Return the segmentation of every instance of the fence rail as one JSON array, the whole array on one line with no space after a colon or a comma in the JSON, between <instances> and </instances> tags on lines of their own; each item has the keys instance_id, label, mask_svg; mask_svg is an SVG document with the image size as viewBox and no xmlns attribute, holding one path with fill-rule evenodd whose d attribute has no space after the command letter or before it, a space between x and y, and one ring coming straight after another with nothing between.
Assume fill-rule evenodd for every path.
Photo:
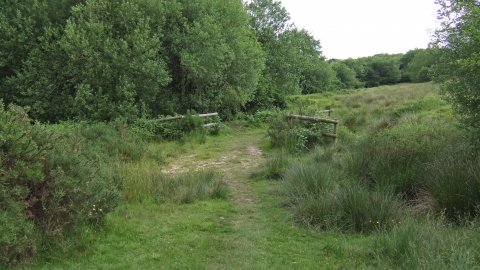
<instances>
[{"instance_id":1,"label":"fence rail","mask_svg":"<svg viewBox=\"0 0 480 270\"><path fill-rule=\"evenodd\" d=\"M178 115L180 116L168 117L159 119L149 120L146 122L157 122L170 121L180 119L182 119L186 116L182 115ZM216 112L214 113L210 113L204 114L194 115L192 116L201 117L205 117L218 116L218 113Z\"/></svg>"},{"instance_id":2,"label":"fence rail","mask_svg":"<svg viewBox=\"0 0 480 270\"><path fill-rule=\"evenodd\" d=\"M336 119L330 120L332 119L328 119L313 117L300 115L288 114L287 117L289 119L296 119L309 121L318 122L329 123L334 125L334 127L333 134L327 133L321 134L324 136L333 138L334 143L336 142L337 134L337 127L339 123L340 122ZM326 112L328 111L330 114L330 110L328 110L324 111Z\"/></svg>"}]
</instances>

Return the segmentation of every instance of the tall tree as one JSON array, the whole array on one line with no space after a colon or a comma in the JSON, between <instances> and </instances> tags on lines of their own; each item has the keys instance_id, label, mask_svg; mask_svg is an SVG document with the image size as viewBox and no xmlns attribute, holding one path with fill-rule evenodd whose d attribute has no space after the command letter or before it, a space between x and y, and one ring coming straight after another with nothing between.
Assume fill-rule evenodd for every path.
<instances>
[{"instance_id":1,"label":"tall tree","mask_svg":"<svg viewBox=\"0 0 480 270\"><path fill-rule=\"evenodd\" d=\"M434 70L434 79L438 82L442 82L442 89L448 99L452 102L454 110L462 116L464 121L468 127L473 128L477 141L480 145L480 48L480 10L480 5L479 1L473 0L437 0L440 6L438 18L441 23L441 27L436 32L431 45L439 51L439 59L436 64Z\"/></svg>"},{"instance_id":2,"label":"tall tree","mask_svg":"<svg viewBox=\"0 0 480 270\"><path fill-rule=\"evenodd\" d=\"M249 25L249 15L245 12L242 2L238 0L178 0L176 8L171 10L170 17L174 26L167 26L170 32L166 33L166 40L175 46L166 48L173 79L172 83L169 87L183 106L185 110L189 108L204 112L208 111L219 110L227 114L231 111L238 110L253 98L264 63L264 54Z\"/></svg>"},{"instance_id":3,"label":"tall tree","mask_svg":"<svg viewBox=\"0 0 480 270\"><path fill-rule=\"evenodd\" d=\"M290 22L290 17L286 9L282 7L281 2L272 0L253 0L246 6L251 18L250 25L254 30L266 53L266 67L262 74L255 100L250 104L253 109L271 106L285 106L287 96L291 94L319 92L326 90L330 87L333 73L322 55L320 42L314 39L307 31L297 29L294 24Z\"/></svg>"},{"instance_id":4,"label":"tall tree","mask_svg":"<svg viewBox=\"0 0 480 270\"><path fill-rule=\"evenodd\" d=\"M56 28L46 28L45 34L40 38L41 45L30 53L23 72L10 80L10 87L16 90L22 105L30 105L33 118L45 121L55 121L72 118L85 118L95 120L111 120L117 117L138 117L140 112L149 110L151 104L161 101L161 90L169 81L161 49L162 27L164 23L163 6L159 1L144 0L130 1L117 0L113 1L97 0L76 6L63 31Z\"/></svg>"},{"instance_id":5,"label":"tall tree","mask_svg":"<svg viewBox=\"0 0 480 270\"><path fill-rule=\"evenodd\" d=\"M395 84L400 81L401 77L401 72L399 68L399 61L400 55L379 54L365 58L365 76L364 78L366 87L374 87L378 86L383 85Z\"/></svg>"},{"instance_id":6,"label":"tall tree","mask_svg":"<svg viewBox=\"0 0 480 270\"><path fill-rule=\"evenodd\" d=\"M19 93L6 85L6 80L10 77L14 76L22 70L23 62L27 60L29 54L40 45L39 41L42 37L47 29L58 28L62 30L71 13L71 8L76 5L84 2L86 0L25 0L21 1L17 0L3 1L0 10L0 99L3 99L6 104L14 102L19 103L17 97Z\"/></svg>"},{"instance_id":7,"label":"tall tree","mask_svg":"<svg viewBox=\"0 0 480 270\"><path fill-rule=\"evenodd\" d=\"M430 70L432 66L436 61L436 53L431 49L417 49L412 60L410 61L405 69L405 73L407 73L410 80L415 83L427 82L431 80L430 75Z\"/></svg>"}]
</instances>

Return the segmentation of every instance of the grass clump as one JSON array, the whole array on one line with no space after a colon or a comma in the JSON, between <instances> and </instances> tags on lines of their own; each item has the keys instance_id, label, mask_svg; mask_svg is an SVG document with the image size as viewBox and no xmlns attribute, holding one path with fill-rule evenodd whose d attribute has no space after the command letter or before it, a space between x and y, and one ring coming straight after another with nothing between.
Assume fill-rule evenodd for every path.
<instances>
[{"instance_id":1,"label":"grass clump","mask_svg":"<svg viewBox=\"0 0 480 270\"><path fill-rule=\"evenodd\" d=\"M465 142L461 130L452 122L453 118L444 111L445 103L435 95L435 88L428 84L424 84L416 91L402 87L384 87L382 92L369 90L363 95L358 94L341 96L337 100L343 102L351 112L346 114L344 107L336 108L336 112L346 117L339 133L340 141L335 147L318 145L308 157L297 157L301 161L290 164L286 169L283 176L287 197L294 210L294 216L301 222L323 229L369 232L379 228L393 228L410 213L407 208L419 213L434 213L456 223L466 218L471 219L477 216L480 203L480 170L478 154L471 150ZM380 104L382 100L388 100L389 106L380 111L372 108ZM379 102L375 97L383 97ZM275 134L279 135L283 127Z\"/></svg>"},{"instance_id":2,"label":"grass clump","mask_svg":"<svg viewBox=\"0 0 480 270\"><path fill-rule=\"evenodd\" d=\"M404 221L401 226L397 226L390 231L380 231L376 233L372 249L374 256L382 267L388 268L405 269L478 269L480 262L480 257L478 253L480 245L478 221L474 222L468 222L462 229L453 227L437 219L431 217L427 217L422 219L414 218L410 218Z\"/></svg>"},{"instance_id":3,"label":"grass clump","mask_svg":"<svg viewBox=\"0 0 480 270\"><path fill-rule=\"evenodd\" d=\"M477 216L480 212L480 157L472 155L468 146L456 145L458 146L453 148L447 147L426 166L425 171L425 188L433 200L435 209L437 213L441 213L449 220L458 222L465 218L471 218Z\"/></svg>"},{"instance_id":4,"label":"grass clump","mask_svg":"<svg viewBox=\"0 0 480 270\"><path fill-rule=\"evenodd\" d=\"M342 176L337 170L330 167L325 164L308 161L293 165L285 174L284 179L286 194L289 204L293 207L295 212L294 216L297 221L321 230L334 230L363 232L368 233L380 228L390 228L396 225L403 217L403 205L391 195L387 193L376 192L367 190L361 186L352 185L344 181Z\"/></svg>"},{"instance_id":5,"label":"grass clump","mask_svg":"<svg viewBox=\"0 0 480 270\"><path fill-rule=\"evenodd\" d=\"M127 203L192 203L196 201L211 199L226 199L228 196L228 189L227 184L223 181L218 173L212 170L182 173L177 175L172 175L153 168L158 166L154 163L142 163L140 167L138 164L126 165L122 170L126 177L124 184L124 197Z\"/></svg>"},{"instance_id":6,"label":"grass clump","mask_svg":"<svg viewBox=\"0 0 480 270\"><path fill-rule=\"evenodd\" d=\"M455 131L443 122L435 120L427 119L412 114L408 114L396 122L391 122L384 119L377 122L364 137L362 141L349 146L350 156L346 164L347 170L351 176L362 182L366 186L384 192L389 192L404 197L407 201L415 198L418 193L424 188L425 167L444 145L453 144Z\"/></svg>"}]
</instances>

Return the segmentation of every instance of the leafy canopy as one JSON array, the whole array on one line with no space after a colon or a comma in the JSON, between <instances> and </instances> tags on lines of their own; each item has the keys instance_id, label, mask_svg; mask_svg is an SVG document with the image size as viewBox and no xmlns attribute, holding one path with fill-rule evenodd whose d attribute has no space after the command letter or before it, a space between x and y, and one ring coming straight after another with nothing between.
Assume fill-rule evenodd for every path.
<instances>
[{"instance_id":1,"label":"leafy canopy","mask_svg":"<svg viewBox=\"0 0 480 270\"><path fill-rule=\"evenodd\" d=\"M464 121L467 126L474 129L473 135L479 140L480 120L480 33L478 30L480 27L480 5L479 1L469 0L460 1L456 0L439 0L440 9L438 13L438 18L441 23L441 27L436 31L432 44L434 48L438 49L440 58L435 67L433 75L435 80L442 83L443 92L452 103L454 110L462 116Z\"/></svg>"}]
</instances>

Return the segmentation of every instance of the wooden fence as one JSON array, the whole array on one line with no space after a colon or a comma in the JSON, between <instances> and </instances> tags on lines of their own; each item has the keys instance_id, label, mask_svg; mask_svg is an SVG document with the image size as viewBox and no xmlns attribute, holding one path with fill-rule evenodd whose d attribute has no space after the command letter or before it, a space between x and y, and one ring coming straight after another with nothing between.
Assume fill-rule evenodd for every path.
<instances>
[{"instance_id":1,"label":"wooden fence","mask_svg":"<svg viewBox=\"0 0 480 270\"><path fill-rule=\"evenodd\" d=\"M184 118L186 116L182 115L178 115L178 116L162 118L161 119L157 119L146 121L149 122L162 122L166 121L179 120ZM205 117L218 116L218 113L216 112L214 113L209 113L205 114L193 115L191 116L198 117ZM209 124L205 124L204 127L208 127L216 125L218 123L207 123Z\"/></svg>"},{"instance_id":2,"label":"wooden fence","mask_svg":"<svg viewBox=\"0 0 480 270\"><path fill-rule=\"evenodd\" d=\"M337 119L332 119L334 120L307 116L298 115L290 114L286 116L289 119L296 119L309 121L318 122L329 123L334 125L333 134L327 133L321 134L324 136L333 138L333 141L336 142L337 134L337 127L339 123ZM327 112L328 110L329 116L330 114L330 109L323 112Z\"/></svg>"}]
</instances>

